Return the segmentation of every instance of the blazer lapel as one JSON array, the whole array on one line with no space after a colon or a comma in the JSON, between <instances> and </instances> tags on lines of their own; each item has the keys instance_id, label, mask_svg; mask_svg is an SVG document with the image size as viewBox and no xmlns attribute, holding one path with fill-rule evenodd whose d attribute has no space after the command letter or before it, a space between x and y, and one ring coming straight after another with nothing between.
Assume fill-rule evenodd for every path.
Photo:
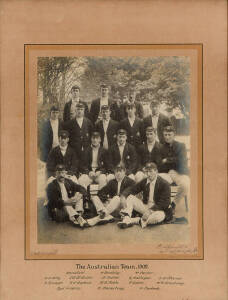
<instances>
[{"instance_id":1,"label":"blazer lapel","mask_svg":"<svg viewBox=\"0 0 228 300\"><path fill-rule=\"evenodd\" d=\"M102 160L101 159L102 153L102 149L103 148L99 147L97 161L98 159L98 166L101 167Z\"/></svg>"},{"instance_id":2,"label":"blazer lapel","mask_svg":"<svg viewBox=\"0 0 228 300\"><path fill-rule=\"evenodd\" d=\"M125 188L126 177L124 177L121 183L120 190L120 194Z\"/></svg>"},{"instance_id":3,"label":"blazer lapel","mask_svg":"<svg viewBox=\"0 0 228 300\"><path fill-rule=\"evenodd\" d=\"M110 120L109 118L109 122L107 128L106 134L108 134L108 133L110 129L111 118ZM102 127L103 127L103 126L102 125Z\"/></svg>"},{"instance_id":4,"label":"blazer lapel","mask_svg":"<svg viewBox=\"0 0 228 300\"><path fill-rule=\"evenodd\" d=\"M150 187L150 183L147 183L147 181L144 183L146 184L145 189L145 202L148 203L149 199Z\"/></svg>"},{"instance_id":5,"label":"blazer lapel","mask_svg":"<svg viewBox=\"0 0 228 300\"><path fill-rule=\"evenodd\" d=\"M113 183L114 195L117 195L118 189L118 183L116 179L113 181Z\"/></svg>"},{"instance_id":6,"label":"blazer lapel","mask_svg":"<svg viewBox=\"0 0 228 300\"><path fill-rule=\"evenodd\" d=\"M115 146L116 150L115 148L116 157L117 161L120 161L121 159L119 148L117 143Z\"/></svg>"},{"instance_id":7,"label":"blazer lapel","mask_svg":"<svg viewBox=\"0 0 228 300\"><path fill-rule=\"evenodd\" d=\"M128 117L126 119L127 123L127 127L131 129L132 128ZM134 127L134 124L133 125Z\"/></svg>"},{"instance_id":8,"label":"blazer lapel","mask_svg":"<svg viewBox=\"0 0 228 300\"><path fill-rule=\"evenodd\" d=\"M53 133L50 119L49 118L47 125L48 123L48 131L51 138L53 138Z\"/></svg>"},{"instance_id":9,"label":"blazer lapel","mask_svg":"<svg viewBox=\"0 0 228 300\"><path fill-rule=\"evenodd\" d=\"M83 120L81 130L83 131L84 128L86 124L85 125L86 121L85 123L85 118L83 116Z\"/></svg>"},{"instance_id":10,"label":"blazer lapel","mask_svg":"<svg viewBox=\"0 0 228 300\"><path fill-rule=\"evenodd\" d=\"M163 123L163 116L160 114L159 113L158 119L157 128Z\"/></svg>"},{"instance_id":11,"label":"blazer lapel","mask_svg":"<svg viewBox=\"0 0 228 300\"><path fill-rule=\"evenodd\" d=\"M58 156L62 158L63 158L63 155L61 151L60 146L58 146L57 151ZM68 150L68 147L67 148ZM66 156L66 153L65 154Z\"/></svg>"},{"instance_id":12,"label":"blazer lapel","mask_svg":"<svg viewBox=\"0 0 228 300\"><path fill-rule=\"evenodd\" d=\"M55 178L55 185L57 193L59 193L61 196L61 190L57 180Z\"/></svg>"},{"instance_id":13,"label":"blazer lapel","mask_svg":"<svg viewBox=\"0 0 228 300\"><path fill-rule=\"evenodd\" d=\"M93 147L89 146L88 151L88 159L87 157L88 161L88 165L91 166L92 162L92 148Z\"/></svg>"},{"instance_id":14,"label":"blazer lapel","mask_svg":"<svg viewBox=\"0 0 228 300\"><path fill-rule=\"evenodd\" d=\"M154 201L156 202L157 197L157 193L159 189L159 186L160 182L159 175L156 180L156 182L154 188Z\"/></svg>"},{"instance_id":15,"label":"blazer lapel","mask_svg":"<svg viewBox=\"0 0 228 300\"><path fill-rule=\"evenodd\" d=\"M133 127L132 128L136 129L137 132L137 130L138 120L136 116L134 123L133 122Z\"/></svg>"},{"instance_id":16,"label":"blazer lapel","mask_svg":"<svg viewBox=\"0 0 228 300\"><path fill-rule=\"evenodd\" d=\"M128 144L126 142L124 149L123 154L123 158L125 161L128 151Z\"/></svg>"},{"instance_id":17,"label":"blazer lapel","mask_svg":"<svg viewBox=\"0 0 228 300\"><path fill-rule=\"evenodd\" d=\"M69 154L69 147L68 145L65 153L65 157L67 157ZM61 154L62 154L62 153L61 152Z\"/></svg>"},{"instance_id":18,"label":"blazer lapel","mask_svg":"<svg viewBox=\"0 0 228 300\"><path fill-rule=\"evenodd\" d=\"M74 121L77 127L80 129L80 127L76 119ZM82 125L83 127L83 122ZM84 121L84 120L83 119L83 121Z\"/></svg>"}]
</instances>

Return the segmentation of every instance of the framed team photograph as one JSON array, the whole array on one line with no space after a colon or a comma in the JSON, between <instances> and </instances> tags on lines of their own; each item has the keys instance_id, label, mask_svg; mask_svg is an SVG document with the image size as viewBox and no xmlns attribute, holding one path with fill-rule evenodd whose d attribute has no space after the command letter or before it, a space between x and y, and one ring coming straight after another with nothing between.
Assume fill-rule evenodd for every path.
<instances>
[{"instance_id":1,"label":"framed team photograph","mask_svg":"<svg viewBox=\"0 0 228 300\"><path fill-rule=\"evenodd\" d=\"M98 45L93 44L57 45L28 44L24 46L25 60L25 234L25 259L203 259L203 222L202 167L203 163L202 144L202 108L203 104L202 91L202 56L203 46L199 44L169 44L165 45L141 44Z\"/></svg>"}]
</instances>

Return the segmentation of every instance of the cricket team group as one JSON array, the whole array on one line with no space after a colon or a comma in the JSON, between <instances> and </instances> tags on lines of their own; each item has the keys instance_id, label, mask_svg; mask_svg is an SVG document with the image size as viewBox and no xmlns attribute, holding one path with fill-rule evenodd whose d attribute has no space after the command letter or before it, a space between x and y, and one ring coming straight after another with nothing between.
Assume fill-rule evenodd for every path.
<instances>
[{"instance_id":1,"label":"cricket team group","mask_svg":"<svg viewBox=\"0 0 228 300\"><path fill-rule=\"evenodd\" d=\"M50 117L43 122L40 132L40 152L41 160L46 163L46 190L48 214L51 219L57 221L69 220L77 227L84 228L116 221L118 228L126 228L136 224L144 228L152 224L174 223L178 219L175 214L179 204L189 195L189 173L186 145L175 140L175 127L171 119L160 112L160 102L154 100L150 102L151 114L143 119L143 106L136 98L136 91L131 88L121 101L114 101L109 98L110 87L103 83L100 87L100 97L92 101L90 109L80 98L80 86L74 85L71 89L71 100L65 103L62 120L60 116L59 106L52 106L50 110ZM93 214L89 217L85 217L85 206L93 207ZM171 202L171 186L176 186L176 192Z\"/></svg>"}]
</instances>

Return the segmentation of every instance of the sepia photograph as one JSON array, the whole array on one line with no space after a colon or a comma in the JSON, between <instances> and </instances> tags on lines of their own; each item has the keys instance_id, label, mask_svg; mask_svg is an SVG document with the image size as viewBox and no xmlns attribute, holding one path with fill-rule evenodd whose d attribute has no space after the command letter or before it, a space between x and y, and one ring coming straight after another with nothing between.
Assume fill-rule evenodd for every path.
<instances>
[{"instance_id":1,"label":"sepia photograph","mask_svg":"<svg viewBox=\"0 0 228 300\"><path fill-rule=\"evenodd\" d=\"M227 0L120 1L104 0L87 1L79 0L54 1L2 0L0 5L1 43L0 55L1 93L1 176L1 299L46 300L78 299L89 300L157 299L162 300L227 300L227 168L225 163L227 158Z\"/></svg>"},{"instance_id":2,"label":"sepia photograph","mask_svg":"<svg viewBox=\"0 0 228 300\"><path fill-rule=\"evenodd\" d=\"M140 243L183 242L189 241L191 224L189 214L191 204L190 189L190 147L190 107L191 103L190 86L190 58L186 56L154 56L148 57L132 56L126 57L100 56L60 57L59 56L37 57L37 209L38 243L43 244L94 243L131 243L136 241Z\"/></svg>"}]
</instances>

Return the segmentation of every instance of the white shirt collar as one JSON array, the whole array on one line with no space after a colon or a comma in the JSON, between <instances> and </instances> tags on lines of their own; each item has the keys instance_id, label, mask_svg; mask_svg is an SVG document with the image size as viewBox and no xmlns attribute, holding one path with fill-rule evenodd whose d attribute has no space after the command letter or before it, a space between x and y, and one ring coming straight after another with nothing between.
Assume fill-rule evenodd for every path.
<instances>
[{"instance_id":1,"label":"white shirt collar","mask_svg":"<svg viewBox=\"0 0 228 300\"><path fill-rule=\"evenodd\" d=\"M135 119L135 116L131 117L132 118L128 117L128 119L130 123L130 124L134 123Z\"/></svg>"},{"instance_id":2,"label":"white shirt collar","mask_svg":"<svg viewBox=\"0 0 228 300\"><path fill-rule=\"evenodd\" d=\"M98 151L100 147L99 145L99 147L95 147L91 144L92 151L93 150L97 150Z\"/></svg>"},{"instance_id":3,"label":"white shirt collar","mask_svg":"<svg viewBox=\"0 0 228 300\"><path fill-rule=\"evenodd\" d=\"M77 122L83 122L83 117L79 117L81 118L75 118Z\"/></svg>"},{"instance_id":4,"label":"white shirt collar","mask_svg":"<svg viewBox=\"0 0 228 300\"><path fill-rule=\"evenodd\" d=\"M152 143L148 144L148 143L147 141L147 146L154 147L156 141L154 140Z\"/></svg>"},{"instance_id":5,"label":"white shirt collar","mask_svg":"<svg viewBox=\"0 0 228 300\"><path fill-rule=\"evenodd\" d=\"M75 98L77 99L72 99L73 104L74 103L78 103L80 100L80 98Z\"/></svg>"},{"instance_id":6,"label":"white shirt collar","mask_svg":"<svg viewBox=\"0 0 228 300\"><path fill-rule=\"evenodd\" d=\"M148 179L147 178L147 182L146 184L150 183L148 184L155 184L157 179L157 175L154 180L152 182Z\"/></svg>"},{"instance_id":7,"label":"white shirt collar","mask_svg":"<svg viewBox=\"0 0 228 300\"><path fill-rule=\"evenodd\" d=\"M118 141L117 143L118 147L125 147L126 143L122 144L124 145L119 145Z\"/></svg>"},{"instance_id":8,"label":"white shirt collar","mask_svg":"<svg viewBox=\"0 0 228 300\"><path fill-rule=\"evenodd\" d=\"M103 120L104 123L108 123L110 121L110 117L108 120L104 119Z\"/></svg>"},{"instance_id":9,"label":"white shirt collar","mask_svg":"<svg viewBox=\"0 0 228 300\"><path fill-rule=\"evenodd\" d=\"M50 119L50 122L53 123L58 123L58 119L52 120L54 119Z\"/></svg>"}]
</instances>

